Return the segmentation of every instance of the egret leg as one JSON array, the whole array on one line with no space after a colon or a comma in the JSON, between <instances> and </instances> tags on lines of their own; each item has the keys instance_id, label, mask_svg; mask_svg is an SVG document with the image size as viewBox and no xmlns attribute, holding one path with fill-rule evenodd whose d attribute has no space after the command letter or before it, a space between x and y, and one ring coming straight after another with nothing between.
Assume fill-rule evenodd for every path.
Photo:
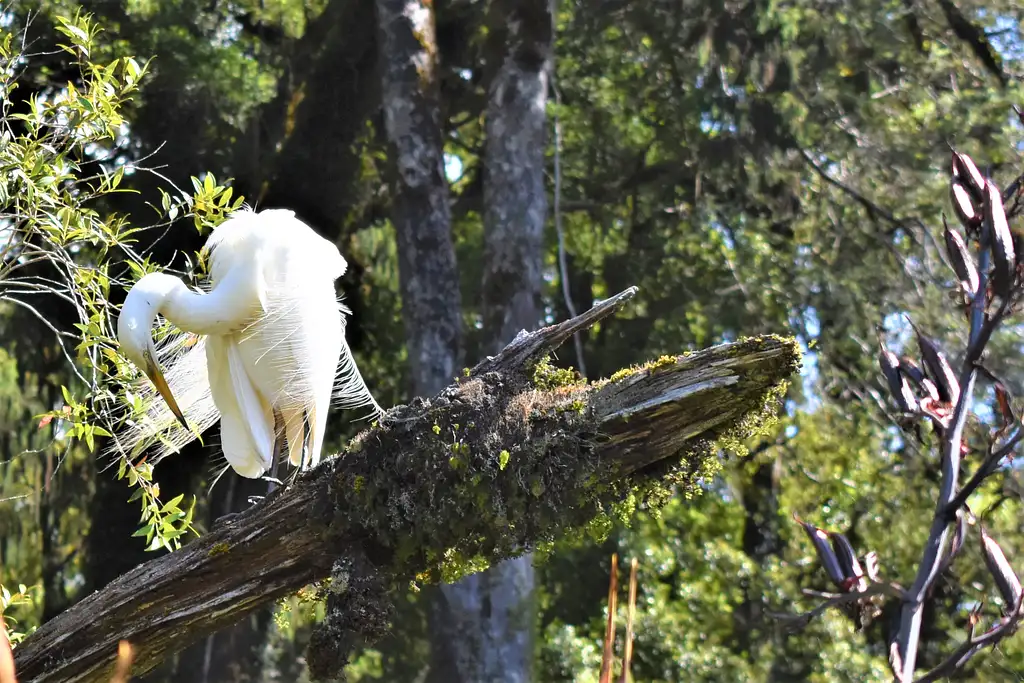
<instances>
[{"instance_id":1,"label":"egret leg","mask_svg":"<svg viewBox=\"0 0 1024 683\"><path fill-rule=\"evenodd\" d=\"M274 491L277 487L278 482L277 477L277 469L284 449L285 433L283 420L280 412L275 408L273 412L275 423L274 429L275 439L270 470L269 469L268 495Z\"/></svg>"},{"instance_id":2,"label":"egret leg","mask_svg":"<svg viewBox=\"0 0 1024 683\"><path fill-rule=\"evenodd\" d=\"M311 410L306 413L304 421L304 429L303 440L304 446L300 470L304 471L308 467L312 456L314 420L315 418L314 411Z\"/></svg>"}]
</instances>

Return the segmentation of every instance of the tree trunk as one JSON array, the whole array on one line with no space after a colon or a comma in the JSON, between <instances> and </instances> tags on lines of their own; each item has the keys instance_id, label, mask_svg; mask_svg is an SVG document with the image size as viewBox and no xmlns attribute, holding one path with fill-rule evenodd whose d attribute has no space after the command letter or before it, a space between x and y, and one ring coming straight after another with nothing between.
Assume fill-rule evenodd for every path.
<instances>
[{"instance_id":1,"label":"tree trunk","mask_svg":"<svg viewBox=\"0 0 1024 683\"><path fill-rule=\"evenodd\" d=\"M462 354L461 299L452 235L448 184L444 173L443 140L439 122L439 107L433 3L426 0L376 0L379 56L385 126L390 149L391 181L394 197L391 217L396 231L402 309L414 395L432 396L451 381L458 371Z\"/></svg>"},{"instance_id":2,"label":"tree trunk","mask_svg":"<svg viewBox=\"0 0 1024 683\"><path fill-rule=\"evenodd\" d=\"M452 380L462 363L461 297L451 226L449 190L444 171L443 139L440 123L434 4L425 0L376 0L378 24L378 57L382 78L382 101L391 168L392 218L396 233L403 320L414 396L433 396ZM433 673L444 668L446 661L435 652L431 666ZM435 587L428 589L428 601L433 604L441 594ZM439 628L432 610L430 617L432 628Z\"/></svg>"},{"instance_id":3,"label":"tree trunk","mask_svg":"<svg viewBox=\"0 0 1024 683\"><path fill-rule=\"evenodd\" d=\"M279 82L277 98L261 107L258 114L251 118L249 134L238 139L232 169L246 169L243 177L235 182L238 191L265 207L288 207L330 239L345 238L356 226L367 202L367 181L362 178L364 158L361 139L367 132L366 122L376 115L380 101L380 82L376 74L378 58L377 40L372 30L375 21L373 3L330 0L321 14L311 22L302 38L294 46ZM359 318L353 316L349 326L357 325Z\"/></svg>"},{"instance_id":4,"label":"tree trunk","mask_svg":"<svg viewBox=\"0 0 1024 683\"><path fill-rule=\"evenodd\" d=\"M379 638L388 628L391 595L404 591L410 582L451 581L488 563L517 556L571 528L585 525L625 499L656 505L677 491L696 493L709 465L717 460L717 441L748 437L776 409L786 380L799 368L799 348L791 339L755 338L657 362L603 383L562 385L536 363L575 332L593 324L632 295L631 289L571 321L520 337L497 357L486 361L432 399L393 408L379 425L361 434L340 457L331 459L181 550L149 561L40 627L15 650L20 679L37 683L108 681L119 639L128 639L136 650L136 675L150 669L163 658L314 581L331 578L320 586L327 600L327 618L312 638L308 659L314 679L336 675L356 645Z\"/></svg>"},{"instance_id":5,"label":"tree trunk","mask_svg":"<svg viewBox=\"0 0 1024 683\"><path fill-rule=\"evenodd\" d=\"M782 551L781 530L782 525L779 513L779 460L775 458L770 461L759 463L750 478L746 480L746 472L741 470L741 496L744 513L743 552L759 569L763 569L770 558ZM761 576L756 576L752 585L749 577L740 582L744 597L734 612L734 650L754 661L758 655L751 650L755 643L762 642L765 638L763 631L775 626L764 618L765 600Z\"/></svg>"},{"instance_id":6,"label":"tree trunk","mask_svg":"<svg viewBox=\"0 0 1024 683\"><path fill-rule=\"evenodd\" d=\"M482 290L483 354L495 354L521 330L533 331L542 319L543 236L547 212L544 177L547 85L552 53L552 18L550 0L503 0L495 8L502 24L495 27L500 66L491 83L486 114L484 167L484 257ZM532 679L534 615L533 593L535 580L531 554L503 562L434 592L431 608L431 683L522 682Z\"/></svg>"},{"instance_id":7,"label":"tree trunk","mask_svg":"<svg viewBox=\"0 0 1024 683\"><path fill-rule=\"evenodd\" d=\"M542 318L543 240L547 211L544 176L547 89L552 50L552 20L550 0L506 0L498 3L503 25L507 22L501 66L490 84L485 128L484 223L484 261L482 305L485 353L495 354L522 329L534 330Z\"/></svg>"}]
</instances>

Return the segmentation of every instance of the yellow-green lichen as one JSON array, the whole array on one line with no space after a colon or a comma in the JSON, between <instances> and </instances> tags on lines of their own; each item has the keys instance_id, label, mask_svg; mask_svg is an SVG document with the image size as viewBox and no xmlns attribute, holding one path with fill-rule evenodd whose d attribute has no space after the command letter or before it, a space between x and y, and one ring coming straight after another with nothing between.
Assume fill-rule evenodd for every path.
<instances>
[{"instance_id":1,"label":"yellow-green lichen","mask_svg":"<svg viewBox=\"0 0 1024 683\"><path fill-rule=\"evenodd\" d=\"M549 358L545 357L534 364L531 374L532 383L538 389L548 391L560 388L577 386L583 384L583 380L575 369L569 368L559 368L552 365Z\"/></svg>"},{"instance_id":2,"label":"yellow-green lichen","mask_svg":"<svg viewBox=\"0 0 1024 683\"><path fill-rule=\"evenodd\" d=\"M476 555L466 558L459 551L452 549L448 549L444 554L440 567L440 578L443 583L454 583L467 575L484 571L490 566L490 562L484 557L480 555Z\"/></svg>"},{"instance_id":3,"label":"yellow-green lichen","mask_svg":"<svg viewBox=\"0 0 1024 683\"><path fill-rule=\"evenodd\" d=\"M664 460L628 477L628 482L618 481L616 475L607 473L586 479L583 485L599 496L614 494L609 505L587 524L587 528L600 529L614 518L625 520L631 517L639 505L655 514L671 497L680 496L689 499L702 493L701 483L712 479L721 468L720 451L745 452L745 443L752 438L772 433L778 423L778 412L789 386L788 376L798 372L801 358L796 340L775 336L743 339L733 346L723 360L737 357L752 358L751 367L737 368L743 379L733 400L744 402L754 398L750 392L756 392L757 402L746 409L740 419L720 431L714 430L690 441L678 456ZM767 366L757 358L760 350L780 351L777 362ZM667 356L623 374L619 373L620 378L638 371L668 364Z\"/></svg>"},{"instance_id":4,"label":"yellow-green lichen","mask_svg":"<svg viewBox=\"0 0 1024 683\"><path fill-rule=\"evenodd\" d=\"M679 356L664 355L656 359L640 365L636 365L621 369L611 375L608 379L609 382L615 382L634 375L641 372L653 370L663 366L675 364L679 361Z\"/></svg>"},{"instance_id":5,"label":"yellow-green lichen","mask_svg":"<svg viewBox=\"0 0 1024 683\"><path fill-rule=\"evenodd\" d=\"M212 557L223 554L229 552L230 548L229 544L225 542L219 542L212 545L208 552L208 556Z\"/></svg>"}]
</instances>

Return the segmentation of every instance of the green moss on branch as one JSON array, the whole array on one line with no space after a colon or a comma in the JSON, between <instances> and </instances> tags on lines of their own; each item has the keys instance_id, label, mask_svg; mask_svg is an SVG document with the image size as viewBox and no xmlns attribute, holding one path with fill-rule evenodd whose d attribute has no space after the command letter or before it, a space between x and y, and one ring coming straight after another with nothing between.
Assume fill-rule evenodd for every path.
<instances>
[{"instance_id":1,"label":"green moss on branch","mask_svg":"<svg viewBox=\"0 0 1024 683\"><path fill-rule=\"evenodd\" d=\"M344 526L374 539L374 563L390 570L398 580L451 581L506 557L518 555L571 528L607 526L607 515L628 515L639 505L660 506L672 495L692 496L718 470L720 449L741 450L746 439L770 431L789 376L799 368L799 350L793 339L758 337L688 355L666 356L607 381L589 384L542 361L529 368L527 379L494 372L464 379L431 401L419 400L390 416L386 425L363 436L359 448L347 454L332 486L333 507L348 518ZM685 436L677 442L658 436L658 429L676 430Z\"/></svg>"}]
</instances>

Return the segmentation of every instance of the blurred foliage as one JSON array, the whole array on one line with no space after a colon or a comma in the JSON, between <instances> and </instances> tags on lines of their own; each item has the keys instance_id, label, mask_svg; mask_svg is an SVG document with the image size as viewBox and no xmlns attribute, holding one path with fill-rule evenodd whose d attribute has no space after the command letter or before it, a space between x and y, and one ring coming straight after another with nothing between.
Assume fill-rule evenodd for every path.
<instances>
[{"instance_id":1,"label":"blurred foliage","mask_svg":"<svg viewBox=\"0 0 1024 683\"><path fill-rule=\"evenodd\" d=\"M590 378L604 376L633 363L750 334L793 330L810 350L803 385L794 387L777 440L750 444L750 455L723 454L724 472L695 500L674 500L656 515L643 511L602 542L573 538L541 554L537 647L538 681L597 680L609 554L641 558L633 677L646 681L887 681L888 613L859 633L841 612L829 612L800 633L784 632L770 614L809 607L800 590L828 586L791 514L847 534L859 552L878 551L884 576L908 582L931 514L938 467L932 455L893 431L874 360L876 326L899 347L908 337L900 315L910 313L957 356L964 337L937 239L947 202L948 143L968 151L1005 186L1018 173L1021 130L1009 106L1021 102L1021 9L1009 1L856 2L625 3L612 0L574 0L558 4L555 81L549 111L561 124L561 202L570 291L577 309L634 284L641 288L634 305L584 335L584 359ZM409 398L394 233L386 218L391 199L384 185L372 11L341 0L208 2L124 0L100 3L34 0L0 12L0 25L15 36L27 25L29 59L3 66L20 88L5 93L7 112L26 114L34 97L53 103L59 94L87 91L88 72L54 46L67 40L56 17L84 7L104 29L89 48L88 63L105 64L134 54L153 58L101 154L128 168L117 186L135 193L74 200L101 215L123 216L126 224L161 228L136 235L149 267L187 269L206 229L221 217L223 184L248 201L289 206L338 243L351 266L341 284L353 314L348 331L360 367L382 405ZM57 448L57 417L41 431L37 415L65 409L60 386L84 393L49 329L31 315L5 306L0 314L0 583L30 585L31 602L17 607L20 631L65 608L90 581L79 551L86 527L111 521L88 518L102 476L85 447ZM453 177L453 227L461 273L468 362L475 361L482 240L482 117L490 72L487 15L481 3L453 0L437 4L443 117ZM969 606L995 600L973 542L936 589L936 609L927 611L922 666L934 663L961 638ZM430 665L424 595L410 591L402 600L393 635L350 665L352 680L413 681ZM302 651L319 607L295 597L281 604L263 648L263 680L300 681ZM970 502L1012 557L1023 544L1017 475L1011 468ZM1010 681L1024 668L1024 645L1013 639L971 662L974 681ZM1018 392L1024 387L1017 328L994 340L989 364ZM547 241L549 318L565 318L553 222ZM76 312L50 300L40 311L59 331L75 334ZM338 446L361 425L340 414L332 420L331 441ZM155 481L170 482L174 467L200 468L201 456L156 467ZM107 563L139 561L127 544L104 549ZM72 168L66 187L82 187L91 172ZM214 209L206 224L176 221ZM100 252L92 245L71 261L83 264ZM985 438L985 423L972 425L972 443ZM109 288L115 306L127 276ZM169 494L205 494L194 485L173 490ZM568 345L558 362L575 364Z\"/></svg>"}]
</instances>

